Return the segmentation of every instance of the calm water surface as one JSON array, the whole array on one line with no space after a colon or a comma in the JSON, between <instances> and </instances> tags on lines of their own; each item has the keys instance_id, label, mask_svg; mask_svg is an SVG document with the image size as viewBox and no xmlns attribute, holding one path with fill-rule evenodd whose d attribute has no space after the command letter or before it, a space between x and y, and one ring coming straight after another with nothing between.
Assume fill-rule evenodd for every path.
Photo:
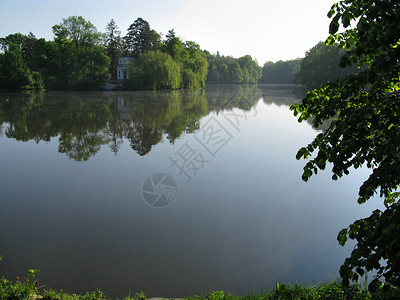
<instances>
[{"instance_id":1,"label":"calm water surface","mask_svg":"<svg viewBox=\"0 0 400 300\"><path fill-rule=\"evenodd\" d=\"M341 248L336 241L337 232L358 218L366 216L381 204L377 198L362 206L356 203L358 187L368 177L369 171L364 168L337 182L332 182L328 171L311 178L307 184L301 181L303 161L296 161L295 156L298 149L312 140L318 132L307 123L299 124L288 106L299 101L295 86L236 86L224 85L193 91L64 93L24 94L0 94L0 252L5 258L0 264L0 276L21 277L31 268L40 269L38 277L41 284L73 293L79 293L100 288L108 295L114 298L143 291L149 296L180 297L220 290L234 293L257 292L271 287L275 282L308 284L333 278L351 247Z\"/></svg>"}]
</instances>

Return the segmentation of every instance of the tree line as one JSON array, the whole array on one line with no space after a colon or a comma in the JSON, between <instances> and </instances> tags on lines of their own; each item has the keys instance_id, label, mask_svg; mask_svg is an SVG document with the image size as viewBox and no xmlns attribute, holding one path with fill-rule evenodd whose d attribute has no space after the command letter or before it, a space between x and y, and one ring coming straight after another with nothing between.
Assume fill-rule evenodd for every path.
<instances>
[{"instance_id":1,"label":"tree line","mask_svg":"<svg viewBox=\"0 0 400 300\"><path fill-rule=\"evenodd\" d=\"M0 39L0 89L7 90L29 89L68 90L101 89L106 80L115 80L117 76L117 68L119 57L130 56L134 58L129 67L129 78L123 84L124 89L160 89L201 88L207 83L225 83L244 84L269 83L299 83L310 89L316 88L323 83L356 72L354 68L339 69L339 61L345 52L336 45L329 46L321 42L306 52L305 57L301 59L274 62L268 61L261 68L256 60L249 55L238 58L209 53L193 41L181 41L172 28L164 38L152 28L146 20L138 18L130 25L125 36L121 37L121 32L113 19L107 24L105 33L100 33L92 23L79 16L70 16L52 27L54 39L50 41L40 38L36 38L34 34L24 35L20 33L12 34Z\"/></svg>"},{"instance_id":2,"label":"tree line","mask_svg":"<svg viewBox=\"0 0 400 300\"><path fill-rule=\"evenodd\" d=\"M216 55L213 55L206 51L207 59L209 64L207 80L207 83L230 83L241 84L239 83L248 84L256 84L262 76L262 70L257 61L253 60L253 58L249 55L244 56L237 59L229 56L221 56L218 51Z\"/></svg>"},{"instance_id":3,"label":"tree line","mask_svg":"<svg viewBox=\"0 0 400 300\"><path fill-rule=\"evenodd\" d=\"M208 81L223 83L256 83L261 76L261 69L255 61L249 56L236 59L229 57L215 57L208 52L201 50L199 45L192 41L182 41L175 33L172 28L164 38L151 27L147 21L138 17L129 27L126 35L122 37L116 22L112 19L107 25L105 33L100 33L93 24L80 16L72 16L65 19L59 24L53 26L54 39L49 41L42 38L38 38L32 33L25 35L20 33L12 34L0 39L0 89L9 90L31 89L35 90L46 89L50 90L91 89L101 88L106 80L114 80L118 77L116 72L119 56L129 56L134 58L129 67L130 80L124 82L123 87L129 89L156 89L199 88L204 87L210 67L213 71L217 61L223 60L221 76L215 76Z\"/></svg>"},{"instance_id":4,"label":"tree line","mask_svg":"<svg viewBox=\"0 0 400 300\"><path fill-rule=\"evenodd\" d=\"M85 89L92 89L101 88L106 80L116 79L116 70L119 56L134 56L134 63L130 71L133 77L137 77L137 82L127 82L125 86L132 88L160 88L203 87L207 76L207 60L199 45L190 41L182 42L171 29L165 41L161 41L161 35L151 28L148 22L140 18L129 26L126 36L122 37L114 20L110 21L107 25L105 33L100 33L92 23L79 16L72 16L65 19L59 24L53 25L54 40L48 41L42 38L38 38L33 34L25 35L20 33L12 34L0 39L0 89L9 90L32 89L39 90L44 88L52 90Z\"/></svg>"},{"instance_id":5,"label":"tree line","mask_svg":"<svg viewBox=\"0 0 400 300\"><path fill-rule=\"evenodd\" d=\"M326 82L335 80L341 77L356 73L360 69L355 66L349 66L345 68L341 68L339 65L342 57L346 53L345 49L340 48L337 44L328 45L323 42L320 42L305 53L305 57L293 60L273 62L269 61L263 65L262 76L259 81L261 83L299 84L304 86L309 90L317 88Z\"/></svg>"}]
</instances>

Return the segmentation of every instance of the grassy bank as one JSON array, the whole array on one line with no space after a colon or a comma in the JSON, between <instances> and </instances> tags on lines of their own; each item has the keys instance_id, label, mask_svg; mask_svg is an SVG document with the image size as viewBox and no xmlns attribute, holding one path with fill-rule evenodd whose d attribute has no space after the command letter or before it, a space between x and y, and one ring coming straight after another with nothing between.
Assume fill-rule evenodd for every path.
<instances>
[{"instance_id":1,"label":"grassy bank","mask_svg":"<svg viewBox=\"0 0 400 300\"><path fill-rule=\"evenodd\" d=\"M354 285L346 287L337 282L332 282L324 284L310 286L292 285L284 285L276 284L275 288L268 292L261 292L257 294L250 294L243 296L237 296L220 291L212 292L202 296L196 296L188 297L189 300L218 300L222 299L239 300L267 300L290 299L400 299L400 290L396 288L381 287L373 294L360 285ZM0 278L0 300L34 300L38 299L55 300L106 300L110 299L100 290L80 295L66 293L62 290L56 291L48 288L39 284L35 277L38 270L29 270L26 276L23 278L16 277L14 281L4 278ZM147 296L143 293L138 293L121 299L128 300L134 299L137 300L145 300Z\"/></svg>"}]
</instances>

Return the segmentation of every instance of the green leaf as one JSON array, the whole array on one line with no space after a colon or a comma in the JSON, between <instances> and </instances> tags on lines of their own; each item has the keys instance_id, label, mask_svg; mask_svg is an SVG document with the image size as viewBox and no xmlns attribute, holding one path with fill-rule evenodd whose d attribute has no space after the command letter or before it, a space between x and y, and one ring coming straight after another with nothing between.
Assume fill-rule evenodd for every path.
<instances>
[{"instance_id":1,"label":"green leaf","mask_svg":"<svg viewBox=\"0 0 400 300\"><path fill-rule=\"evenodd\" d=\"M339 233L337 237L337 239L340 245L343 246L346 244L347 240L347 233L348 233L347 229L342 229Z\"/></svg>"},{"instance_id":2,"label":"green leaf","mask_svg":"<svg viewBox=\"0 0 400 300\"><path fill-rule=\"evenodd\" d=\"M312 176L312 172L311 169L307 168L309 167L305 167L303 168L304 172L303 170L302 180L306 182L307 182L310 177Z\"/></svg>"},{"instance_id":3,"label":"green leaf","mask_svg":"<svg viewBox=\"0 0 400 300\"><path fill-rule=\"evenodd\" d=\"M333 46L335 44L336 40L334 35L331 35L326 39L325 44L329 46Z\"/></svg>"},{"instance_id":4,"label":"green leaf","mask_svg":"<svg viewBox=\"0 0 400 300\"><path fill-rule=\"evenodd\" d=\"M330 18L334 15L334 14L337 7L337 3L333 4L330 10L327 15L329 19Z\"/></svg>"},{"instance_id":5,"label":"green leaf","mask_svg":"<svg viewBox=\"0 0 400 300\"><path fill-rule=\"evenodd\" d=\"M347 12L345 12L342 17L342 22L344 27L347 28L349 25L350 27L350 20L352 19L349 13Z\"/></svg>"},{"instance_id":6,"label":"green leaf","mask_svg":"<svg viewBox=\"0 0 400 300\"><path fill-rule=\"evenodd\" d=\"M38 269L29 269L28 271L28 275L29 277L33 277L40 271Z\"/></svg>"},{"instance_id":7,"label":"green leaf","mask_svg":"<svg viewBox=\"0 0 400 300\"><path fill-rule=\"evenodd\" d=\"M330 24L329 28L329 32L331 35L336 34L339 28L339 18L342 16L339 14L337 14L333 19Z\"/></svg>"},{"instance_id":8,"label":"green leaf","mask_svg":"<svg viewBox=\"0 0 400 300\"><path fill-rule=\"evenodd\" d=\"M296 159L299 160L304 156L306 150L304 148L300 148L302 149L299 149L296 155Z\"/></svg>"}]
</instances>

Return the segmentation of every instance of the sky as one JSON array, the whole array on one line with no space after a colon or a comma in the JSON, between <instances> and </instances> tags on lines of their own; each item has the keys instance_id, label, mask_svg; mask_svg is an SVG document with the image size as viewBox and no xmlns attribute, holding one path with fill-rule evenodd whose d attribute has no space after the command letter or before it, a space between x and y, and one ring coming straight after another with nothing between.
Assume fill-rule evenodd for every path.
<instances>
[{"instance_id":1,"label":"sky","mask_svg":"<svg viewBox=\"0 0 400 300\"><path fill-rule=\"evenodd\" d=\"M329 20L327 13L335 0L200 0L120 0L114 1L92 0L0 0L0 37L19 32L25 34L33 33L38 38L53 39L52 26L61 23L63 18L76 15L81 16L95 25L98 31L105 32L105 27L110 20L114 19L123 37L126 33L127 28L139 17L149 22L152 29L164 35L173 28L177 36L186 41L193 41L199 44L202 49L214 54L218 51L221 55L232 56L236 58L246 55L251 55L261 66L267 61L289 60L304 57L305 53L320 41L324 41L328 36Z\"/></svg>"}]
</instances>

